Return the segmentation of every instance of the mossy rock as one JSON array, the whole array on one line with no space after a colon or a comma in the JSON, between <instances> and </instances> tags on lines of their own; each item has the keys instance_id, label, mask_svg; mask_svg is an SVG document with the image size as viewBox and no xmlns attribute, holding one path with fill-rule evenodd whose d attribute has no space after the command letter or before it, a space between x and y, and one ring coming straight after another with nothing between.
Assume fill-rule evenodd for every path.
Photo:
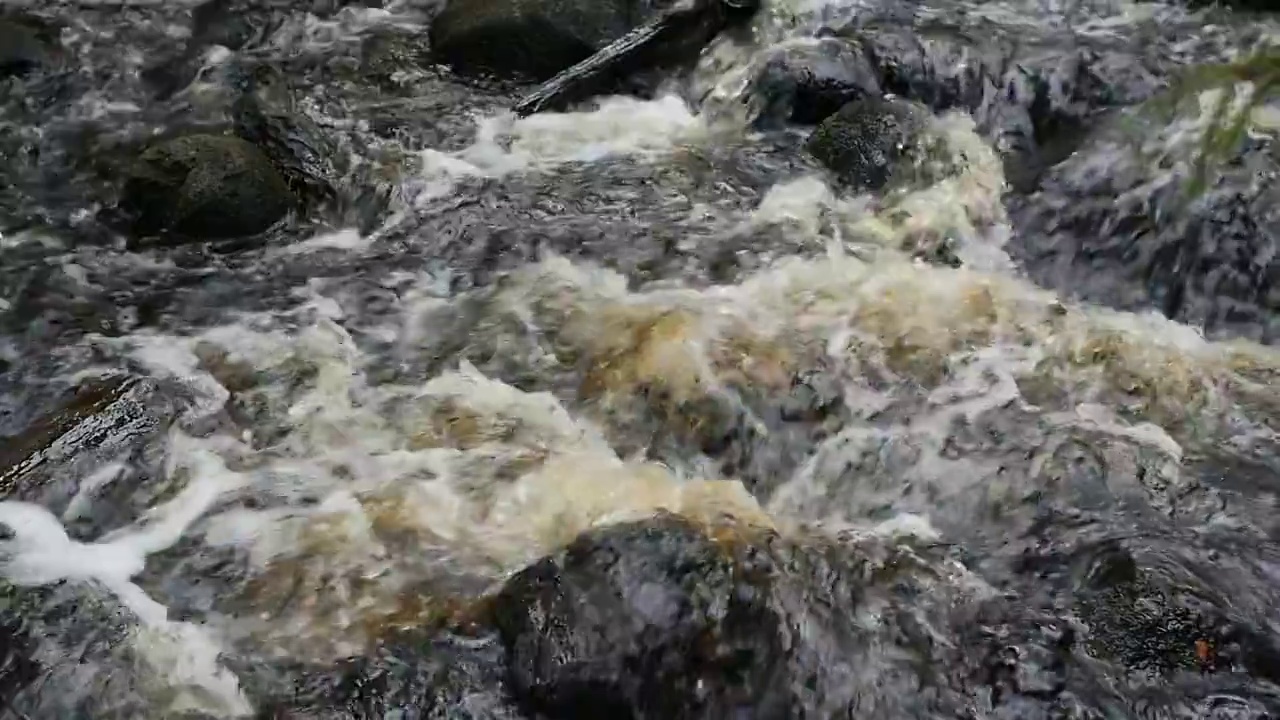
<instances>
[{"instance_id":1,"label":"mossy rock","mask_svg":"<svg viewBox=\"0 0 1280 720\"><path fill-rule=\"evenodd\" d=\"M841 183L856 190L878 190L887 185L900 167L914 157L925 139L929 111L919 104L894 98L866 98L850 102L820 124L810 136L805 149L816 159L835 174Z\"/></svg>"},{"instance_id":2,"label":"mossy rock","mask_svg":"<svg viewBox=\"0 0 1280 720\"><path fill-rule=\"evenodd\" d=\"M210 135L191 135L164 141L147 149L136 162L125 183L120 204L132 220L134 234L141 237L163 235L169 241L229 239L254 235L262 232L281 219L296 201L284 180L265 154L251 143L235 137Z\"/></svg>"}]
</instances>

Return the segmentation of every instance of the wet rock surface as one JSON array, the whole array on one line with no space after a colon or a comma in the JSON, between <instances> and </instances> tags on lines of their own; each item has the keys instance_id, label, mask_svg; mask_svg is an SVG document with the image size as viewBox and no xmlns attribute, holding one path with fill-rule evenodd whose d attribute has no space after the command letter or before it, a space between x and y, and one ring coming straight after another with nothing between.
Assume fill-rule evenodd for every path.
<instances>
[{"instance_id":1,"label":"wet rock surface","mask_svg":"<svg viewBox=\"0 0 1280 720\"><path fill-rule=\"evenodd\" d=\"M825 37L796 43L778 49L765 59L754 81L756 88L753 92L761 97L763 105L755 122L760 128L777 128L789 123L818 124L854 100L880 97L880 77L859 44L840 38Z\"/></svg>"},{"instance_id":2,"label":"wet rock surface","mask_svg":"<svg viewBox=\"0 0 1280 720\"><path fill-rule=\"evenodd\" d=\"M276 720L371 720L393 716L479 720L518 720L521 716L502 691L501 648L491 641L480 645L414 635L390 643L365 657L350 659L333 668L294 666L272 678L262 678L258 689L267 699L258 717Z\"/></svg>"},{"instance_id":3,"label":"wet rock surface","mask_svg":"<svg viewBox=\"0 0 1280 720\"><path fill-rule=\"evenodd\" d=\"M458 0L449 3L431 25L431 46L436 57L462 73L486 71L504 76L544 80L586 58L613 40L617 39L652 15L653 8L638 0L611 0L589 3L572 0Z\"/></svg>"},{"instance_id":4,"label":"wet rock surface","mask_svg":"<svg viewBox=\"0 0 1280 720\"><path fill-rule=\"evenodd\" d=\"M292 89L287 79L278 69L265 64L234 67L231 71L231 85L237 94L230 108L236 135L262 152L296 197L305 205L313 209L337 199L338 167L341 161L339 148L318 124L296 108Z\"/></svg>"},{"instance_id":5,"label":"wet rock surface","mask_svg":"<svg viewBox=\"0 0 1280 720\"><path fill-rule=\"evenodd\" d=\"M284 217L295 200L289 187L265 154L255 146L239 138L193 134L148 148L139 158L124 184L121 203L122 210L133 219L133 232L140 237L164 235L171 242L233 238L259 234Z\"/></svg>"},{"instance_id":6,"label":"wet rock surface","mask_svg":"<svg viewBox=\"0 0 1280 720\"><path fill-rule=\"evenodd\" d=\"M1007 161L1007 177L1016 190L1030 190L1043 171L1069 156L1108 109L1136 104L1154 97L1188 60L1188 51L1204 62L1208 57L1229 57L1232 42L1211 32L1201 32L1196 20L1182 32L1151 17L1130 28L1129 36L1144 47L1127 61L1118 61L1118 37L1094 30L1075 33L1068 29L1077 21L1071 13L1047 16L1037 25L1007 27L980 15L940 19L921 4L910 3L893 7L875 6L845 22L832 23L838 36L861 48L874 68L883 90L924 104L933 110L964 109ZM1177 43L1176 37L1196 34L1195 48Z\"/></svg>"},{"instance_id":7,"label":"wet rock surface","mask_svg":"<svg viewBox=\"0 0 1280 720\"><path fill-rule=\"evenodd\" d=\"M879 190L889 183L895 174L922 157L926 140L928 111L922 106L904 100L876 98L852 101L821 123L810 136L805 149L836 175L841 183L855 190Z\"/></svg>"},{"instance_id":8,"label":"wet rock surface","mask_svg":"<svg viewBox=\"0 0 1280 720\"><path fill-rule=\"evenodd\" d=\"M71 537L88 540L136 520L156 499L156 492L165 492L152 476L163 468L163 438L178 414L180 400L151 381L118 377L88 382L76 388L63 407L43 417L18 436L3 438L0 452L0 491L6 499L34 502L62 516ZM85 512L92 505L95 512Z\"/></svg>"},{"instance_id":9,"label":"wet rock surface","mask_svg":"<svg viewBox=\"0 0 1280 720\"><path fill-rule=\"evenodd\" d=\"M559 557L538 562L509 581L495 602L497 621L507 651L513 692L530 711L568 719L613 714L629 717L713 718L745 713L760 717L788 717L792 710L780 622L768 606L770 567L745 565L730 549L718 546L700 530L672 517L649 523L618 527L577 539Z\"/></svg>"},{"instance_id":10,"label":"wet rock surface","mask_svg":"<svg viewBox=\"0 0 1280 720\"><path fill-rule=\"evenodd\" d=\"M1093 301L1123 308L1153 307L1168 316L1219 333L1241 334L1271 343L1278 330L1276 282L1280 273L1275 257L1280 235L1275 178L1280 171L1271 140L1249 141L1234 161L1218 167L1204 192L1193 192L1188 174L1165 174L1137 141L1115 131L1102 131L1072 158L1053 169L1044 179L1041 191L1014 205L1020 231L1015 253L1037 280ZM1098 159L1126 146L1130 151L1104 175L1096 171Z\"/></svg>"}]
</instances>

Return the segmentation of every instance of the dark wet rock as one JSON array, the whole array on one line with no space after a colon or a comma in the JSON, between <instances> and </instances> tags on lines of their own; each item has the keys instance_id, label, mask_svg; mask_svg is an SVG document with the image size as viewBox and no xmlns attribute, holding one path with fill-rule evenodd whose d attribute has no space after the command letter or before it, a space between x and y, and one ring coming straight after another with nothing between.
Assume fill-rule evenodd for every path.
<instances>
[{"instance_id":1,"label":"dark wet rock","mask_svg":"<svg viewBox=\"0 0 1280 720\"><path fill-rule=\"evenodd\" d=\"M879 97L881 93L878 75L859 46L841 38L828 37L788 44L778 48L765 59L754 80L753 94L763 103L755 122L762 127L777 127L783 123L818 124L853 100Z\"/></svg>"},{"instance_id":2,"label":"dark wet rock","mask_svg":"<svg viewBox=\"0 0 1280 720\"><path fill-rule=\"evenodd\" d=\"M1280 203L1280 169L1272 140L1249 140L1215 168L1207 190L1195 195L1186 174L1168 174L1143 150L1143 139L1102 129L1080 152L1045 175L1038 193L1016 200L1010 209L1017 232L1010 249L1036 282L1087 300L1129 310L1155 308L1174 319L1203 328L1214 335L1239 335L1273 343L1280 332Z\"/></svg>"},{"instance_id":3,"label":"dark wet rock","mask_svg":"<svg viewBox=\"0 0 1280 720\"><path fill-rule=\"evenodd\" d=\"M289 187L265 154L255 146L239 138L208 135L191 135L160 143L146 150L133 167L122 189L121 208L131 219L133 232L138 237L164 235L169 241L223 239L256 235L282 219L295 201Z\"/></svg>"},{"instance_id":4,"label":"dark wet rock","mask_svg":"<svg viewBox=\"0 0 1280 720\"><path fill-rule=\"evenodd\" d=\"M877 190L884 187L903 163L910 162L921 148L929 115L928 110L914 103L894 98L869 98L848 103L835 114L823 121L812 133L806 145L807 151L833 172L842 184L858 190Z\"/></svg>"},{"instance_id":5,"label":"dark wet rock","mask_svg":"<svg viewBox=\"0 0 1280 720\"><path fill-rule=\"evenodd\" d=\"M339 175L336 163L339 151L332 138L313 120L295 106L292 89L282 71L268 64L234 67L230 72L232 85L239 92L231 107L235 134L260 149L286 183L295 196L305 206L314 210L337 200Z\"/></svg>"},{"instance_id":6,"label":"dark wet rock","mask_svg":"<svg viewBox=\"0 0 1280 720\"><path fill-rule=\"evenodd\" d=\"M60 409L36 421L22 434L0 440L0 499L35 503L50 511L72 539L84 542L99 540L109 531L129 525L175 490L164 480L165 440L179 402L157 382L119 377L85 383ZM19 586L0 579L0 702L17 717L81 717L124 718L144 716L156 706L151 672L136 654L131 634L137 619L104 587L74 579L36 587ZM0 559L9 529L0 524Z\"/></svg>"},{"instance_id":7,"label":"dark wet rock","mask_svg":"<svg viewBox=\"0 0 1280 720\"><path fill-rule=\"evenodd\" d=\"M430 33L433 52L437 58L461 73L491 73L503 76L544 80L588 57L609 43L621 37L652 15L652 10L644 0L601 0L594 2L575 0L452 0L433 22Z\"/></svg>"},{"instance_id":8,"label":"dark wet rock","mask_svg":"<svg viewBox=\"0 0 1280 720\"><path fill-rule=\"evenodd\" d=\"M233 51L240 50L271 30L273 25L278 25L280 21L278 12L274 17L269 3L257 2L249 3L242 0L207 0L191 9L191 35L188 41L188 50L196 50L217 44Z\"/></svg>"},{"instance_id":9,"label":"dark wet rock","mask_svg":"<svg viewBox=\"0 0 1280 720\"><path fill-rule=\"evenodd\" d=\"M727 27L741 24L753 15L758 6L755 0L724 2L717 0L703 0L699 2L677 4L607 45L589 57L558 74L516 103L512 110L520 117L546 110L562 109L574 102L595 94L610 91L632 92L650 98L661 80L656 71L692 64L706 44Z\"/></svg>"},{"instance_id":10,"label":"dark wet rock","mask_svg":"<svg viewBox=\"0 0 1280 720\"><path fill-rule=\"evenodd\" d=\"M0 16L0 78L12 76L23 76L47 65L53 58L56 36L52 29L33 19L17 15L10 17Z\"/></svg>"},{"instance_id":11,"label":"dark wet rock","mask_svg":"<svg viewBox=\"0 0 1280 720\"><path fill-rule=\"evenodd\" d=\"M22 434L0 440L0 497L37 503L62 518L70 536L77 539L94 539L107 530L127 524L141 515L155 500L168 492L167 483L161 481L165 434L179 413L180 401L156 382L119 377L83 384L61 408L36 421Z\"/></svg>"},{"instance_id":12,"label":"dark wet rock","mask_svg":"<svg viewBox=\"0 0 1280 720\"><path fill-rule=\"evenodd\" d=\"M582 536L560 555L542 561L509 580L496 602L496 620L509 655L511 690L530 711L566 718L609 715L619 717L731 717L740 712L761 718L787 716L787 675L774 668L784 661L780 622L767 606L767 590L756 585L766 577L761 567L758 578L738 577L734 556L715 545L701 530L672 516L653 523L620 526Z\"/></svg>"},{"instance_id":13,"label":"dark wet rock","mask_svg":"<svg viewBox=\"0 0 1280 720\"><path fill-rule=\"evenodd\" d=\"M1122 549L1115 549L1096 560L1077 603L1077 610L1087 627L1087 645L1090 653L1120 662L1130 669L1153 673L1164 673L1176 670L1213 670L1217 664L1216 631L1203 608L1208 603L1197 603L1185 594L1174 593L1154 582L1148 571L1138 566L1131 555Z\"/></svg>"},{"instance_id":14,"label":"dark wet rock","mask_svg":"<svg viewBox=\"0 0 1280 720\"><path fill-rule=\"evenodd\" d=\"M280 7L273 8L271 2L236 0L207 0L190 9L190 36L182 48L151 63L141 71L141 77L153 91L158 99L168 99L188 86L197 76L204 65L204 56L209 47L220 46L232 51L238 51L256 46L277 29L286 16Z\"/></svg>"},{"instance_id":15,"label":"dark wet rock","mask_svg":"<svg viewBox=\"0 0 1280 720\"><path fill-rule=\"evenodd\" d=\"M858 608L883 589L917 587L916 561L894 550L875 558L839 544L795 545L764 531L704 527L675 516L661 515L653 519L588 531L559 553L536 563L509 580L495 600L494 616L508 655L510 689L526 711L561 718L689 718L839 716L858 707L900 712L907 703L930 704L930 700L907 700L915 684L908 657L921 650L899 617L882 616L884 635L858 621ZM881 641L898 644L903 657L880 656L884 664L874 669L865 664L870 647Z\"/></svg>"},{"instance_id":16,"label":"dark wet rock","mask_svg":"<svg viewBox=\"0 0 1280 720\"><path fill-rule=\"evenodd\" d=\"M1071 47L1029 48L1001 38L975 38L976 31L953 29L921 34L878 28L863 35L869 55L881 75L884 89L921 102L936 111L963 110L972 115L979 131L991 140L1004 157L1014 159L1010 174L1018 184L1031 184L1040 168L1068 154L1079 136L1072 130L1085 124L1094 109L1126 98L1109 96L1110 86L1094 75L1084 53Z\"/></svg>"}]
</instances>

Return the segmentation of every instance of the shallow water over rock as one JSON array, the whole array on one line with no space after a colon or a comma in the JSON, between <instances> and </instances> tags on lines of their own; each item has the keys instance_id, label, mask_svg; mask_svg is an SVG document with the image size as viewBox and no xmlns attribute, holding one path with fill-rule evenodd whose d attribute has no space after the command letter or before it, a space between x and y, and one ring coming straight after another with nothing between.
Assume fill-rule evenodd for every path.
<instances>
[{"instance_id":1,"label":"shallow water over rock","mask_svg":"<svg viewBox=\"0 0 1280 720\"><path fill-rule=\"evenodd\" d=\"M706 47L697 64L639 82L641 96L602 96L565 111L516 118L507 110L529 87L519 81L457 75L434 59L428 33L437 3L213 2L140 5L51 4L24 8L25 58L0 81L0 595L0 713L23 718L829 718L1268 718L1280 714L1280 529L1274 517L1280 489L1280 357L1273 348L1273 140L1265 111L1201 198L1181 201L1200 115L1156 117L1139 108L1186 67L1242 55L1278 26L1271 18L1154 4L776 2ZM297 202L265 232L177 244L126 223L118 201L144 150L177 137L238 134L294 173ZM857 87L820 96L920 109L909 152L880 136L836 138L882 171L874 189L850 186L807 136L839 108L821 104L802 49L838 45ZM322 175L332 194L310 195L305 181ZM876 86L898 100L867 102Z\"/></svg>"}]
</instances>

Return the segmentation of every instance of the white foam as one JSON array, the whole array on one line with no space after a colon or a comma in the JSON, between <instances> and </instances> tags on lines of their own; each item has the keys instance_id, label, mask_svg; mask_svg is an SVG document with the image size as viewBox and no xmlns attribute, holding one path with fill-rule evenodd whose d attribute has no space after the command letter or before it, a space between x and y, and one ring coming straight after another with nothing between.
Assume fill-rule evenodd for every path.
<instances>
[{"instance_id":1,"label":"white foam","mask_svg":"<svg viewBox=\"0 0 1280 720\"><path fill-rule=\"evenodd\" d=\"M344 229L333 232L320 234L303 241L288 245L273 252L278 255L288 255L299 254L322 249L355 250L360 250L369 246L372 241L373 237L363 237L356 229Z\"/></svg>"},{"instance_id":2,"label":"white foam","mask_svg":"<svg viewBox=\"0 0 1280 720\"><path fill-rule=\"evenodd\" d=\"M185 461L171 469L186 474L186 487L171 500L150 509L138 525L122 529L97 542L84 543L71 539L58 519L40 505L19 501L0 501L0 525L9 529L13 539L0 541L0 574L16 585L37 586L66 581L94 584L112 593L140 622L132 637L141 655L169 689L176 690L175 709L196 708L224 717L240 717L251 713L253 709L240 691L235 676L217 664L218 646L205 628L169 620L167 608L147 595L132 579L145 570L146 557L174 546L191 524L218 501L244 484L238 475L229 471L218 456L195 449L184 450L182 440L176 436L171 445Z\"/></svg>"},{"instance_id":3,"label":"white foam","mask_svg":"<svg viewBox=\"0 0 1280 720\"><path fill-rule=\"evenodd\" d=\"M595 109L569 112L546 112L520 118L509 112L477 118L476 138L469 146L455 153L445 153L430 148L419 153L421 169L418 177L406 184L411 204L420 204L449 195L460 177L497 177L526 170L546 169L572 162L591 162L614 156L657 156L701 136L704 130L701 120L678 96L667 95L651 100L622 96L599 98Z\"/></svg>"}]
</instances>

